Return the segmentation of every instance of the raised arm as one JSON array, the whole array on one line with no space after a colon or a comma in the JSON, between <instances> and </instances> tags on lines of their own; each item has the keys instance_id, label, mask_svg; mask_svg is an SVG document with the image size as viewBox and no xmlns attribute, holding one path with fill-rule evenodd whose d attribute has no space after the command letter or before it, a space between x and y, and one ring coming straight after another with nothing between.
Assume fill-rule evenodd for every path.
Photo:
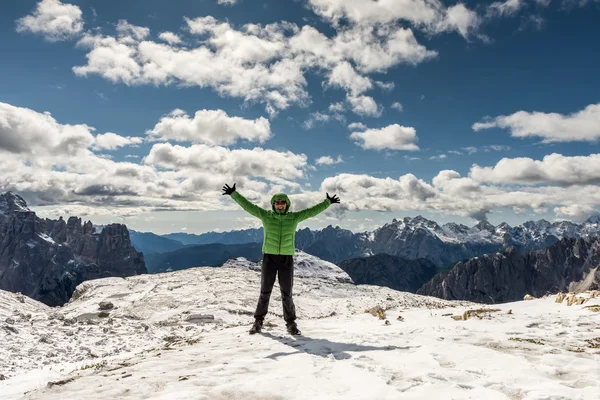
<instances>
[{"instance_id":1,"label":"raised arm","mask_svg":"<svg viewBox=\"0 0 600 400\"><path fill-rule=\"evenodd\" d=\"M324 211L333 203L339 203L339 199L335 195L332 197L330 197L327 192L327 198L323 201L307 209L301 210L296 213L296 221L299 222L315 216Z\"/></svg>"},{"instance_id":2,"label":"raised arm","mask_svg":"<svg viewBox=\"0 0 600 400\"><path fill-rule=\"evenodd\" d=\"M226 183L223 189L223 195L229 195L246 211L252 215L262 220L266 217L268 211L254 204L249 201L236 190L236 184L234 183L233 187L229 187Z\"/></svg>"}]
</instances>

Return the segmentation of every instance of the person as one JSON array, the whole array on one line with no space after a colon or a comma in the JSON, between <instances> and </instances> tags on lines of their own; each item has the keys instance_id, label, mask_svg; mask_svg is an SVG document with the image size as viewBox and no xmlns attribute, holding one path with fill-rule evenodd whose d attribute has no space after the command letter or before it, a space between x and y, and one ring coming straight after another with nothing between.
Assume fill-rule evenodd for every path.
<instances>
[{"instance_id":1,"label":"person","mask_svg":"<svg viewBox=\"0 0 600 400\"><path fill-rule=\"evenodd\" d=\"M253 334L261 332L264 320L267 313L271 293L277 274L281 292L284 318L288 333L295 335L301 334L296 322L295 306L292 297L295 244L295 235L297 224L302 221L315 216L324 211L332 204L341 202L335 194L331 197L326 192L326 199L310 208L293 212L289 210L291 202L288 196L283 193L275 193L271 199L271 210L267 210L252 203L237 191L235 182L232 188L226 184L223 188L223 195L229 195L246 211L261 220L264 228L264 237L262 249L263 256L261 270L261 285L259 298L254 316L255 320L249 333Z\"/></svg>"}]
</instances>

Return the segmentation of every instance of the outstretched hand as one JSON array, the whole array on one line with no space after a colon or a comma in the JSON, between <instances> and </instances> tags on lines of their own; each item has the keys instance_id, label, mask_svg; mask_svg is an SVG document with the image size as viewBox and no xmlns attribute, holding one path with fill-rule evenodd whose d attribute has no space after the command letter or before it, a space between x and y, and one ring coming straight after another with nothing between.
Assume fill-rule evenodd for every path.
<instances>
[{"instance_id":1,"label":"outstretched hand","mask_svg":"<svg viewBox=\"0 0 600 400\"><path fill-rule=\"evenodd\" d=\"M228 184L226 184L224 185L222 190L225 192L221 194L224 195L230 195L234 192L236 191L236 182L235 184L234 182L233 187L229 187Z\"/></svg>"},{"instance_id":2,"label":"outstretched hand","mask_svg":"<svg viewBox=\"0 0 600 400\"><path fill-rule=\"evenodd\" d=\"M332 204L335 203L340 203L340 201L339 197L336 197L335 193L331 198L328 193L326 193L327 197L327 199L329 199Z\"/></svg>"}]
</instances>

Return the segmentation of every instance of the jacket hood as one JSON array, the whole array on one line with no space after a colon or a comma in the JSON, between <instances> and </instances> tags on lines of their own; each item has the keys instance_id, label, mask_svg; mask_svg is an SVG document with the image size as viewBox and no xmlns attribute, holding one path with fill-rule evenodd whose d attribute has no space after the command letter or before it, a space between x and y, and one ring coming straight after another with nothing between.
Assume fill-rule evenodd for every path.
<instances>
[{"instance_id":1,"label":"jacket hood","mask_svg":"<svg viewBox=\"0 0 600 400\"><path fill-rule=\"evenodd\" d=\"M284 209L283 213L287 213L288 212L291 205L291 202L289 198L286 194L282 193L277 193L272 196L271 201L272 209L274 212L279 213L276 209L274 205L275 200L281 199L285 200L287 205L285 211Z\"/></svg>"}]
</instances>

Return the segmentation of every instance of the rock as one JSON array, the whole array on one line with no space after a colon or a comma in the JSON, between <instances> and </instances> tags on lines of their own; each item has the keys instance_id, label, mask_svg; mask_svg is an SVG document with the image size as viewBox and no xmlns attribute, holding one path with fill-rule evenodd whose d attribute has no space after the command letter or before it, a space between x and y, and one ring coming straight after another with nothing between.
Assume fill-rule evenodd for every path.
<instances>
[{"instance_id":1,"label":"rock","mask_svg":"<svg viewBox=\"0 0 600 400\"><path fill-rule=\"evenodd\" d=\"M589 238L565 238L544 249L521 254L512 248L500 253L487 254L476 258L458 262L448 271L439 273L416 292L418 294L437 297L449 300L465 300L482 303L495 304L522 300L525 295L540 297L550 293L576 291L599 287L600 283L600 270L594 266L600 265L600 238L591 237Z\"/></svg>"},{"instance_id":2,"label":"rock","mask_svg":"<svg viewBox=\"0 0 600 400\"><path fill-rule=\"evenodd\" d=\"M210 314L192 314L188 316L184 319L188 322L194 322L209 323L213 323L215 319L214 315Z\"/></svg>"},{"instance_id":3,"label":"rock","mask_svg":"<svg viewBox=\"0 0 600 400\"><path fill-rule=\"evenodd\" d=\"M113 308L114 308L114 306L112 302L106 301L104 301L99 303L99 309L102 310L109 310Z\"/></svg>"},{"instance_id":4,"label":"rock","mask_svg":"<svg viewBox=\"0 0 600 400\"><path fill-rule=\"evenodd\" d=\"M528 294L526 294L523 299L524 300L533 300L536 298Z\"/></svg>"},{"instance_id":5,"label":"rock","mask_svg":"<svg viewBox=\"0 0 600 400\"><path fill-rule=\"evenodd\" d=\"M556 298L555 302L558 303L562 303L565 297L565 294L563 292L559 292L556 297Z\"/></svg>"},{"instance_id":6,"label":"rock","mask_svg":"<svg viewBox=\"0 0 600 400\"><path fill-rule=\"evenodd\" d=\"M142 253L137 252L131 244L128 230L124 224L108 224L100 233L96 233L90 220L83 225L80 218L70 217L66 223L61 217L57 220L42 219L29 209L25 201L14 193L8 192L0 195L0 266L0 289L28 296L49 306L60 306L68 302L78 285L85 281L112 276L123 277L147 273ZM17 297L20 302L25 303L24 297Z\"/></svg>"},{"instance_id":7,"label":"rock","mask_svg":"<svg viewBox=\"0 0 600 400\"><path fill-rule=\"evenodd\" d=\"M13 325L15 324L15 320L13 318L7 317L5 321L8 324Z\"/></svg>"}]
</instances>

